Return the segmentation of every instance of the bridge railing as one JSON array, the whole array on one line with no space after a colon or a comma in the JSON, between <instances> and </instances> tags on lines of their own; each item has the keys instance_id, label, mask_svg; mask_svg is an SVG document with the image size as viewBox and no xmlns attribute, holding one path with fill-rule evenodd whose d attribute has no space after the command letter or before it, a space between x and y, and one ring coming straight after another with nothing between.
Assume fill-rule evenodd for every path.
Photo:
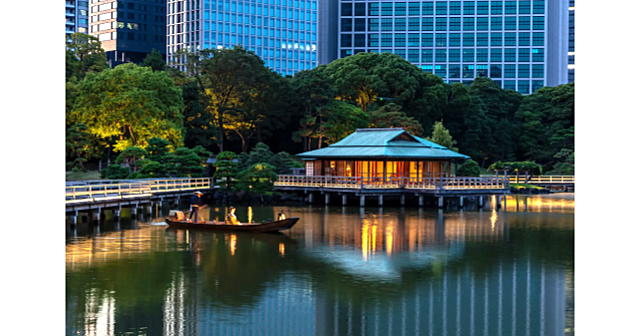
<instances>
[{"instance_id":1,"label":"bridge railing","mask_svg":"<svg viewBox=\"0 0 640 336\"><path fill-rule=\"evenodd\" d=\"M519 183L540 184L570 184L575 183L575 175L543 175L529 176L527 181L527 176L522 174L518 176L510 175L507 176L511 183ZM488 177L492 175L483 175L483 177Z\"/></svg>"},{"instance_id":2,"label":"bridge railing","mask_svg":"<svg viewBox=\"0 0 640 336\"><path fill-rule=\"evenodd\" d=\"M373 189L392 189L396 188L419 189L443 189L447 190L464 189L505 189L509 188L509 181L503 177L443 177L435 176L426 178L408 177L400 177L392 176L385 179L381 177L357 177L335 176L315 176L293 175L279 175L277 181L273 184L277 187L311 187L334 188Z\"/></svg>"},{"instance_id":3,"label":"bridge railing","mask_svg":"<svg viewBox=\"0 0 640 336\"><path fill-rule=\"evenodd\" d=\"M212 184L211 178L177 178L175 179L155 179L134 181L130 180L126 182L98 184L76 185L68 185L65 189L65 200L66 204L73 203L103 201L132 198L149 196L159 193L184 191L206 189L210 189Z\"/></svg>"}]
</instances>

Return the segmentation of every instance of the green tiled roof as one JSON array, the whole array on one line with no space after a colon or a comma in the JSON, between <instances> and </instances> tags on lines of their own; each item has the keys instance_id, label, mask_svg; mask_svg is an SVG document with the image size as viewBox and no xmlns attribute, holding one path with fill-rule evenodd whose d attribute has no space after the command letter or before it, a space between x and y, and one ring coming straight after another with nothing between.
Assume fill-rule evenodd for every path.
<instances>
[{"instance_id":1,"label":"green tiled roof","mask_svg":"<svg viewBox=\"0 0 640 336\"><path fill-rule=\"evenodd\" d=\"M298 154L298 156L304 159L325 158L391 158L414 159L468 159L468 156L452 151L442 146L418 137L414 136L400 128L385 128L377 129L374 128L370 129L358 129L354 132L339 142L323 148Z\"/></svg>"}]
</instances>

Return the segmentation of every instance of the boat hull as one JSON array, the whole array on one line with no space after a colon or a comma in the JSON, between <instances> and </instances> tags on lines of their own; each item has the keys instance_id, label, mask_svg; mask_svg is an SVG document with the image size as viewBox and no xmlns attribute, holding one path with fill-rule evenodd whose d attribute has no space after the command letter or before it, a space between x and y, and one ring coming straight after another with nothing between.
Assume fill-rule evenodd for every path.
<instances>
[{"instance_id":1,"label":"boat hull","mask_svg":"<svg viewBox=\"0 0 640 336\"><path fill-rule=\"evenodd\" d=\"M170 228L197 229L211 230L233 232L276 232L291 229L296 224L299 219L298 216L277 221L265 223L250 223L239 225L229 225L222 222L207 221L194 223L183 221L176 221L166 217L166 222Z\"/></svg>"}]
</instances>

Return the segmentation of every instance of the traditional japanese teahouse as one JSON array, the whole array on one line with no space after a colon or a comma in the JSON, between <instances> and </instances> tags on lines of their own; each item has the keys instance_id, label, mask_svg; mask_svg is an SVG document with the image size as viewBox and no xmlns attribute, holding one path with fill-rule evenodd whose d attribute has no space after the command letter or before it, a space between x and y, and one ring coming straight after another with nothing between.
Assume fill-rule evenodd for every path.
<instances>
[{"instance_id":1,"label":"traditional japanese teahouse","mask_svg":"<svg viewBox=\"0 0 640 336\"><path fill-rule=\"evenodd\" d=\"M357 130L339 142L323 148L298 154L306 163L305 168L307 176L329 176L356 177L361 179L365 183L383 183L397 180L401 178L406 181L422 180L426 178L450 177L454 163L461 163L470 157L453 151L434 143L412 135L401 128L371 128Z\"/></svg>"}]
</instances>

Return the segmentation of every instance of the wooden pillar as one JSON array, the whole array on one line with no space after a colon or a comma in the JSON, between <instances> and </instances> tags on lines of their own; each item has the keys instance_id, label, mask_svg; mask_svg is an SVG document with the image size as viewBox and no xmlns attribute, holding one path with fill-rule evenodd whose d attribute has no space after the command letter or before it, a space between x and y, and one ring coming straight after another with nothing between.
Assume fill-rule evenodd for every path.
<instances>
[{"instance_id":1,"label":"wooden pillar","mask_svg":"<svg viewBox=\"0 0 640 336\"><path fill-rule=\"evenodd\" d=\"M309 193L308 196L308 203L313 203L313 193Z\"/></svg>"},{"instance_id":2,"label":"wooden pillar","mask_svg":"<svg viewBox=\"0 0 640 336\"><path fill-rule=\"evenodd\" d=\"M101 208L96 209L98 210L92 212L92 219L99 222L101 213Z\"/></svg>"},{"instance_id":3,"label":"wooden pillar","mask_svg":"<svg viewBox=\"0 0 640 336\"><path fill-rule=\"evenodd\" d=\"M404 194L400 196L400 203L403 207L405 204L405 196Z\"/></svg>"},{"instance_id":4,"label":"wooden pillar","mask_svg":"<svg viewBox=\"0 0 640 336\"><path fill-rule=\"evenodd\" d=\"M444 198L443 196L439 196L438 199L438 208L443 208L444 206Z\"/></svg>"},{"instance_id":5,"label":"wooden pillar","mask_svg":"<svg viewBox=\"0 0 640 336\"><path fill-rule=\"evenodd\" d=\"M478 204L481 209L484 205L484 196L479 196L478 199Z\"/></svg>"},{"instance_id":6,"label":"wooden pillar","mask_svg":"<svg viewBox=\"0 0 640 336\"><path fill-rule=\"evenodd\" d=\"M423 195L419 195L418 198L418 204L421 208L424 204L424 197Z\"/></svg>"},{"instance_id":7,"label":"wooden pillar","mask_svg":"<svg viewBox=\"0 0 640 336\"><path fill-rule=\"evenodd\" d=\"M365 205L365 197L366 196L362 195L360 197L360 207L364 207Z\"/></svg>"},{"instance_id":8,"label":"wooden pillar","mask_svg":"<svg viewBox=\"0 0 640 336\"><path fill-rule=\"evenodd\" d=\"M343 206L347 205L347 196L348 195L344 194L342 196L342 204Z\"/></svg>"},{"instance_id":9,"label":"wooden pillar","mask_svg":"<svg viewBox=\"0 0 640 336\"><path fill-rule=\"evenodd\" d=\"M383 184L386 184L387 180L387 161L383 161Z\"/></svg>"},{"instance_id":10,"label":"wooden pillar","mask_svg":"<svg viewBox=\"0 0 640 336\"><path fill-rule=\"evenodd\" d=\"M77 225L77 215L72 215L70 216L71 224L72 225L74 226Z\"/></svg>"},{"instance_id":11,"label":"wooden pillar","mask_svg":"<svg viewBox=\"0 0 640 336\"><path fill-rule=\"evenodd\" d=\"M506 211L507 205L507 199L506 194L503 194L502 197L503 207Z\"/></svg>"},{"instance_id":12,"label":"wooden pillar","mask_svg":"<svg viewBox=\"0 0 640 336\"><path fill-rule=\"evenodd\" d=\"M379 206L383 206L383 195L379 195Z\"/></svg>"},{"instance_id":13,"label":"wooden pillar","mask_svg":"<svg viewBox=\"0 0 640 336\"><path fill-rule=\"evenodd\" d=\"M132 208L131 206L131 216L132 218L137 216L137 204L134 204Z\"/></svg>"},{"instance_id":14,"label":"wooden pillar","mask_svg":"<svg viewBox=\"0 0 640 336\"><path fill-rule=\"evenodd\" d=\"M460 196L460 208L463 208L464 206L464 196Z\"/></svg>"},{"instance_id":15,"label":"wooden pillar","mask_svg":"<svg viewBox=\"0 0 640 336\"><path fill-rule=\"evenodd\" d=\"M327 206L330 202L330 197L329 193L326 193L325 196L325 203Z\"/></svg>"}]
</instances>

